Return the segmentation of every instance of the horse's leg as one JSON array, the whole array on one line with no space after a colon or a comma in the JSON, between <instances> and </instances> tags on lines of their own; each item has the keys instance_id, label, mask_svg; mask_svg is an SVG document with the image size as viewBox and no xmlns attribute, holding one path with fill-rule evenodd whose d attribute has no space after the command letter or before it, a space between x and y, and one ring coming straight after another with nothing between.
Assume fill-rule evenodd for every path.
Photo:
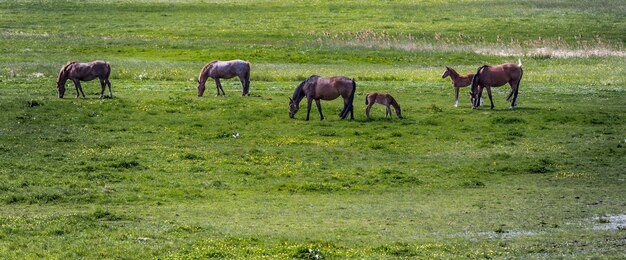
<instances>
[{"instance_id":1,"label":"horse's leg","mask_svg":"<svg viewBox=\"0 0 626 260\"><path fill-rule=\"evenodd\" d=\"M458 107L459 99L459 87L456 87L455 85L455 97L456 101L454 106L457 107Z\"/></svg>"},{"instance_id":2,"label":"horse's leg","mask_svg":"<svg viewBox=\"0 0 626 260\"><path fill-rule=\"evenodd\" d=\"M354 109L353 104L350 104L350 114L351 118L349 119L354 120L354 115L353 111Z\"/></svg>"},{"instance_id":3,"label":"horse's leg","mask_svg":"<svg viewBox=\"0 0 626 260\"><path fill-rule=\"evenodd\" d=\"M487 86L486 88L487 90L488 96L490 100L491 105L491 109L495 108L494 107L494 104L492 100L492 96L491 87Z\"/></svg>"},{"instance_id":4,"label":"horse's leg","mask_svg":"<svg viewBox=\"0 0 626 260\"><path fill-rule=\"evenodd\" d=\"M511 84L510 83L512 90L511 89L513 96L513 100L510 107L511 111L513 109L517 106L517 101L519 85L521 81L521 76L520 78L515 85Z\"/></svg>"},{"instance_id":5,"label":"horse's leg","mask_svg":"<svg viewBox=\"0 0 626 260\"><path fill-rule=\"evenodd\" d=\"M316 105L319 112L320 116L321 119L319 120L323 120L324 119L324 115L323 117L321 106L320 101L319 99L315 99Z\"/></svg>"},{"instance_id":6,"label":"horse's leg","mask_svg":"<svg viewBox=\"0 0 626 260\"><path fill-rule=\"evenodd\" d=\"M366 110L366 116L369 121L370 118L370 110L372 106L374 103L375 102L371 102L367 105Z\"/></svg>"},{"instance_id":7,"label":"horse's leg","mask_svg":"<svg viewBox=\"0 0 626 260\"><path fill-rule=\"evenodd\" d=\"M107 86L108 84L109 92L109 97L112 98L112 93L111 84L108 78L106 79L105 79Z\"/></svg>"},{"instance_id":8,"label":"horse's leg","mask_svg":"<svg viewBox=\"0 0 626 260\"><path fill-rule=\"evenodd\" d=\"M218 97L220 94L220 89L222 93L225 97L225 94L223 88L219 79L220 78L215 78L214 80L216 84L217 94Z\"/></svg>"},{"instance_id":9,"label":"horse's leg","mask_svg":"<svg viewBox=\"0 0 626 260\"><path fill-rule=\"evenodd\" d=\"M77 91L77 98L81 97L80 96L81 93L84 99L85 97L85 95L82 89L82 87L79 80L77 79L75 80L73 80ZM80 90L80 94L79 92Z\"/></svg>"},{"instance_id":10,"label":"horse's leg","mask_svg":"<svg viewBox=\"0 0 626 260\"><path fill-rule=\"evenodd\" d=\"M386 118L389 116L391 119L391 110L389 104L384 105L386 106L385 117Z\"/></svg>"},{"instance_id":11,"label":"horse's leg","mask_svg":"<svg viewBox=\"0 0 626 260\"><path fill-rule=\"evenodd\" d=\"M307 98L307 110L306 121L310 120L309 119L310 112L312 103L312 98L308 97Z\"/></svg>"},{"instance_id":12,"label":"horse's leg","mask_svg":"<svg viewBox=\"0 0 626 260\"><path fill-rule=\"evenodd\" d=\"M106 84L103 78L99 78L101 85L101 92L99 98L101 99L105 96L103 95L106 88Z\"/></svg>"},{"instance_id":13,"label":"horse's leg","mask_svg":"<svg viewBox=\"0 0 626 260\"><path fill-rule=\"evenodd\" d=\"M245 74L244 81L245 79L245 89L246 95L250 96L249 95L250 81L250 71L248 70Z\"/></svg>"},{"instance_id":14,"label":"horse's leg","mask_svg":"<svg viewBox=\"0 0 626 260\"><path fill-rule=\"evenodd\" d=\"M73 81L75 86L76 92L76 98L79 98L80 96L79 87L79 83L76 83L76 81Z\"/></svg>"},{"instance_id":15,"label":"horse's leg","mask_svg":"<svg viewBox=\"0 0 626 260\"><path fill-rule=\"evenodd\" d=\"M242 96L245 96L247 93L247 88L245 76L241 75L243 76L239 76L240 81L242 85Z\"/></svg>"}]
</instances>

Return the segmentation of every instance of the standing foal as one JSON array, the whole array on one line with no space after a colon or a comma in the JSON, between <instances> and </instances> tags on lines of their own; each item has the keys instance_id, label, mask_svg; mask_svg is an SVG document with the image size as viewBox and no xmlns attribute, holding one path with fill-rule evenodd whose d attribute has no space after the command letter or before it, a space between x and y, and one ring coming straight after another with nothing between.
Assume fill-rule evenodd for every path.
<instances>
[{"instance_id":1,"label":"standing foal","mask_svg":"<svg viewBox=\"0 0 626 260\"><path fill-rule=\"evenodd\" d=\"M442 75L442 78L446 78L446 77L450 76L451 80L452 80L453 86L455 89L455 97L456 101L455 103L455 107L458 107L459 97L459 89L462 87L466 87L470 85L471 85L472 79L474 76L474 74L468 74L464 76L459 75L455 70L451 68L446 66L446 69Z\"/></svg>"}]
</instances>

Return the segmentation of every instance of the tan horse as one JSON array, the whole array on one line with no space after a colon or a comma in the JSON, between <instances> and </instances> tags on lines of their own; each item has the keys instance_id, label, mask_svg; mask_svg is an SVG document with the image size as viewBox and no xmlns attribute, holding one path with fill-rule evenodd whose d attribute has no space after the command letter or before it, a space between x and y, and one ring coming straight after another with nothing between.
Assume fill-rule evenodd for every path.
<instances>
[{"instance_id":1,"label":"tan horse","mask_svg":"<svg viewBox=\"0 0 626 260\"><path fill-rule=\"evenodd\" d=\"M314 75L301 82L295 90L289 104L289 117L293 118L299 109L299 104L304 97L307 97L307 111L306 120L309 120L312 101L315 100L320 116L320 120L324 120L324 117L321 109L320 100L333 100L341 96L344 101L344 107L340 115L341 119L345 119L350 112L351 119L354 119L353 112L353 106L354 94L356 89L356 85L353 79L341 76L329 77L322 77Z\"/></svg>"},{"instance_id":2,"label":"tan horse","mask_svg":"<svg viewBox=\"0 0 626 260\"><path fill-rule=\"evenodd\" d=\"M81 93L84 99L85 97L80 81L90 81L96 78L99 78L101 85L101 92L99 98L103 98L106 85L108 85L109 91L109 97L112 97L111 82L110 84L109 78L111 70L109 63L100 60L86 63L81 63L73 61L64 65L59 72L57 80L57 89L59 98L63 98L65 91L65 85L68 79L73 81L77 92L77 99Z\"/></svg>"},{"instance_id":3,"label":"tan horse","mask_svg":"<svg viewBox=\"0 0 626 260\"><path fill-rule=\"evenodd\" d=\"M399 105L395 99L389 94L385 93L378 93L376 92L372 93L367 93L365 102L367 106L366 111L367 119L370 119L370 108L376 103L383 104L386 108L385 119L387 116L391 117L391 112L390 105L393 106L395 111L398 118L402 118L401 114L401 110Z\"/></svg>"},{"instance_id":4,"label":"tan horse","mask_svg":"<svg viewBox=\"0 0 626 260\"><path fill-rule=\"evenodd\" d=\"M458 107L459 99L459 91L461 87L466 87L470 85L471 85L472 78L474 77L474 74L468 74L464 76L459 75L455 70L451 68L446 66L446 69L442 75L442 78L446 78L446 77L450 76L453 86L455 90L455 97L456 101L455 103L455 107Z\"/></svg>"},{"instance_id":5,"label":"tan horse","mask_svg":"<svg viewBox=\"0 0 626 260\"><path fill-rule=\"evenodd\" d=\"M494 66L489 66L485 65L479 68L472 81L471 87L472 105L473 108L477 108L479 105L477 101L482 95L483 88L486 88L491 104L491 110L494 106L492 99L491 87L499 87L507 83L511 86L511 91L505 100L509 101L513 97L510 109L514 109L517 105L517 101L519 85L523 74L521 59L519 59L517 65L508 63Z\"/></svg>"},{"instance_id":6,"label":"tan horse","mask_svg":"<svg viewBox=\"0 0 626 260\"><path fill-rule=\"evenodd\" d=\"M243 89L243 96L249 95L250 77L250 63L242 60L220 61L214 60L204 66L200 72L198 82L197 80L198 97L202 96L205 90L205 83L209 77L213 78L216 84L217 94L219 96L221 92L225 97L225 93L220 82L220 79L229 79L236 76L240 79Z\"/></svg>"}]
</instances>

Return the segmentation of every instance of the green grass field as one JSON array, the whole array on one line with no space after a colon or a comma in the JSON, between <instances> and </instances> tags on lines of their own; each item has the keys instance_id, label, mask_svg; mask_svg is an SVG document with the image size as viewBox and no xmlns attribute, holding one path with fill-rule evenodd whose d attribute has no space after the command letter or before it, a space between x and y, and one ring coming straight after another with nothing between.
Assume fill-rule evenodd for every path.
<instances>
[{"instance_id":1,"label":"green grass field","mask_svg":"<svg viewBox=\"0 0 626 260\"><path fill-rule=\"evenodd\" d=\"M1 259L130 258L273 258L334 259L425 258L625 258L626 238L626 25L626 5L621 1L441 1L149 1L0 1L0 252ZM482 64L516 63L521 56L524 69L518 108L512 111L504 100L510 89L506 86L494 90L495 110L484 106L472 111L464 87L458 108L454 107L454 92L449 79L440 79L446 65L462 73L473 73ZM355 121L340 120L341 101L321 102L326 119L321 122L314 106L310 121L304 121L306 101L294 120L288 117L288 99L299 82L312 74L349 76L356 80ZM97 81L82 83L87 99L76 99L74 86L68 87L65 99L56 98L56 73L66 61L103 59L112 63L113 98L100 100ZM195 81L202 66L213 59L244 59L252 62L251 96L242 98L239 80L222 81L227 97L216 97L213 85L208 83L204 98L196 97ZM382 105L372 107L372 121L365 120L365 94L374 91L390 92L401 105L404 119L385 119Z\"/></svg>"}]
</instances>

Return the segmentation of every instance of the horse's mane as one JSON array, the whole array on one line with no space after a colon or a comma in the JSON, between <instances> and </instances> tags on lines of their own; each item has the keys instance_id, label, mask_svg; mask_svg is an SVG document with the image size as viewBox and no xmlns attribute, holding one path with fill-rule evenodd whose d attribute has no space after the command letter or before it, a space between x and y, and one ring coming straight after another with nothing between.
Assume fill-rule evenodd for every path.
<instances>
[{"instance_id":1,"label":"horse's mane","mask_svg":"<svg viewBox=\"0 0 626 260\"><path fill-rule=\"evenodd\" d=\"M305 79L298 85L294 91L292 98L293 101L297 100L302 94L303 96L302 90L304 85L307 81L309 79Z\"/></svg>"},{"instance_id":2,"label":"horse's mane","mask_svg":"<svg viewBox=\"0 0 626 260\"><path fill-rule=\"evenodd\" d=\"M477 84L479 79L480 73L483 68L489 67L488 65L484 65L479 68L472 78L471 85L471 91L474 92L475 92Z\"/></svg>"},{"instance_id":3,"label":"horse's mane","mask_svg":"<svg viewBox=\"0 0 626 260\"><path fill-rule=\"evenodd\" d=\"M450 72L450 76L453 77L458 77L461 75L452 68L448 67L446 67L448 71L449 70Z\"/></svg>"},{"instance_id":4,"label":"horse's mane","mask_svg":"<svg viewBox=\"0 0 626 260\"><path fill-rule=\"evenodd\" d=\"M392 106L398 110L400 110L400 107L397 101L390 95L389 96L390 100L391 98L391 102L390 102Z\"/></svg>"},{"instance_id":5,"label":"horse's mane","mask_svg":"<svg viewBox=\"0 0 626 260\"><path fill-rule=\"evenodd\" d=\"M292 99L295 100L307 94L303 92L303 89L306 84L309 84L321 76L315 75L313 75L308 78L302 81L296 88L293 95Z\"/></svg>"},{"instance_id":6,"label":"horse's mane","mask_svg":"<svg viewBox=\"0 0 626 260\"><path fill-rule=\"evenodd\" d=\"M74 61L70 61L63 66L59 72L57 80L57 83L61 81L63 76L66 75L67 71L68 70L70 65L71 65L79 62Z\"/></svg>"},{"instance_id":7,"label":"horse's mane","mask_svg":"<svg viewBox=\"0 0 626 260\"><path fill-rule=\"evenodd\" d=\"M203 67L202 72L209 70L210 70L210 68L214 66L214 64L218 62L218 60L214 60L208 63Z\"/></svg>"}]
</instances>

